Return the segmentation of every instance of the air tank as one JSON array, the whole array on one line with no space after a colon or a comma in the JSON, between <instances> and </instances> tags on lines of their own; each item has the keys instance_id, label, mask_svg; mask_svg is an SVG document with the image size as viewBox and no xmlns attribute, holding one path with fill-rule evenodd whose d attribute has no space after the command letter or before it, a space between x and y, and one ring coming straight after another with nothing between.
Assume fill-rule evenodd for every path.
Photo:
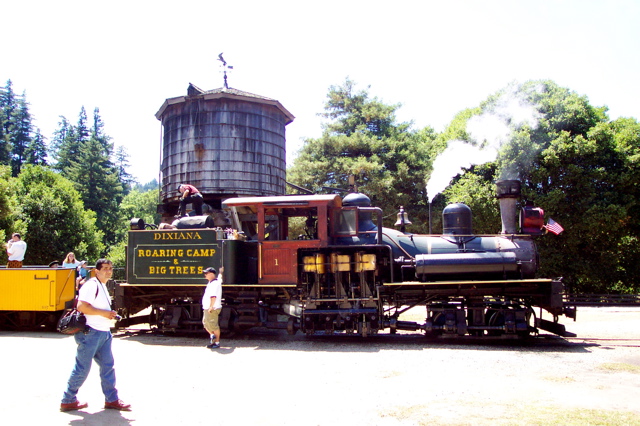
<instances>
[{"instance_id":1,"label":"air tank","mask_svg":"<svg viewBox=\"0 0 640 426\"><path fill-rule=\"evenodd\" d=\"M194 185L202 193L205 203L215 209L220 208L220 200L236 196L272 196L285 194L286 151L285 126L292 122L295 117L276 100L230 88L222 88L204 91L190 83L186 96L167 99L156 114L156 118L161 121L163 132L162 145L161 184L162 212L164 216L176 214L179 202L178 186L183 183Z\"/></svg>"}]
</instances>

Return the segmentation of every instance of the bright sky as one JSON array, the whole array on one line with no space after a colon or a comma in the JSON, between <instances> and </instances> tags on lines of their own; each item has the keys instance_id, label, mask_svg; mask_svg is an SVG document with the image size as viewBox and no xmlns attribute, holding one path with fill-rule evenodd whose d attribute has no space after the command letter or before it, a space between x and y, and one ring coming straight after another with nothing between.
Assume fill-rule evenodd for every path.
<instances>
[{"instance_id":1,"label":"bright sky","mask_svg":"<svg viewBox=\"0 0 640 426\"><path fill-rule=\"evenodd\" d=\"M90 118L95 107L99 107L106 133L130 153L131 172L142 184L158 177L161 126L155 116L165 99L184 95L190 82L207 91L224 85L217 57L220 52L233 68L228 80L230 87L279 100L296 118L287 128L287 145L289 165L304 138L320 136L323 106L329 86L342 84L347 76L387 104L401 103L398 121L413 121L415 128L430 125L440 132L460 110L473 107L513 81L549 79L588 98L593 106L609 106L610 118L640 116L640 2L634 0L514 1L470 1L442 0L394 1L353 0L325 1L147 1L25 0L3 2L0 29L3 38L0 63L0 85L11 79L16 93L26 92L35 124L49 141L62 115L75 124L82 105Z\"/></svg>"}]
</instances>

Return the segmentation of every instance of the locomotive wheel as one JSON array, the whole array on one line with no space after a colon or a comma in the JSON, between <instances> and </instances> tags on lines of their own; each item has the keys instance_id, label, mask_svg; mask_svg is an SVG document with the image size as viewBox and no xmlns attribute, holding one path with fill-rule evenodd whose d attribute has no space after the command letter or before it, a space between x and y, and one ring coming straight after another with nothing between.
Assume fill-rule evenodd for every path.
<instances>
[{"instance_id":1,"label":"locomotive wheel","mask_svg":"<svg viewBox=\"0 0 640 426\"><path fill-rule=\"evenodd\" d=\"M505 317L503 311L498 309L488 309L485 316L486 320L486 324L490 326L504 326L505 322ZM487 330L487 336L499 336L504 333L500 330Z\"/></svg>"},{"instance_id":2,"label":"locomotive wheel","mask_svg":"<svg viewBox=\"0 0 640 426\"><path fill-rule=\"evenodd\" d=\"M525 338L529 337L531 334L531 332L536 331L535 324L535 311L530 307L532 306L527 306L527 308L525 316L525 321L527 325L527 331L519 331L518 334L520 337ZM533 317L533 322L532 320Z\"/></svg>"},{"instance_id":3,"label":"locomotive wheel","mask_svg":"<svg viewBox=\"0 0 640 426\"><path fill-rule=\"evenodd\" d=\"M239 331L235 325L235 321L237 317L237 313L235 309L227 307L223 308L222 323L221 332L227 337L232 337L236 335Z\"/></svg>"},{"instance_id":4,"label":"locomotive wheel","mask_svg":"<svg viewBox=\"0 0 640 426\"><path fill-rule=\"evenodd\" d=\"M446 315L442 312L436 312L432 317L432 325L435 326L444 326L446 322ZM442 329L434 329L424 335L428 336L426 337L435 337L440 336L444 333Z\"/></svg>"}]
</instances>

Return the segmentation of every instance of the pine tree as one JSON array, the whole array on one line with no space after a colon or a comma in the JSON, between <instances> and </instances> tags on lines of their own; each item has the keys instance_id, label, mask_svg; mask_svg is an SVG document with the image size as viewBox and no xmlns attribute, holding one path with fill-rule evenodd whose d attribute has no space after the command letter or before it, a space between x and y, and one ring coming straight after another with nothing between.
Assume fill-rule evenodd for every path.
<instances>
[{"instance_id":1,"label":"pine tree","mask_svg":"<svg viewBox=\"0 0 640 426\"><path fill-rule=\"evenodd\" d=\"M26 95L24 94L16 100L17 107L13 112L11 119L13 122L13 132L8 135L11 142L11 155L12 173L14 177L19 174L25 159L25 151L32 141L32 129L31 114L29 113L28 104L26 100Z\"/></svg>"},{"instance_id":2,"label":"pine tree","mask_svg":"<svg viewBox=\"0 0 640 426\"><path fill-rule=\"evenodd\" d=\"M126 150L125 146L118 146L115 153L115 164L117 171L119 179L123 187L125 195L129 193L136 181L131 174L127 172L127 168L130 166L129 161L129 155Z\"/></svg>"},{"instance_id":3,"label":"pine tree","mask_svg":"<svg viewBox=\"0 0 640 426\"><path fill-rule=\"evenodd\" d=\"M11 80L7 80L5 87L0 90L0 121L1 125L0 134L0 164L4 164L9 165L11 162L11 153L12 149L11 145L10 136L14 129L13 117L16 106L15 94L14 94Z\"/></svg>"},{"instance_id":4,"label":"pine tree","mask_svg":"<svg viewBox=\"0 0 640 426\"><path fill-rule=\"evenodd\" d=\"M37 165L47 165L47 152L45 140L44 136L41 134L40 129L37 129L35 135L32 139L30 143L27 147L25 151L25 163Z\"/></svg>"},{"instance_id":5,"label":"pine tree","mask_svg":"<svg viewBox=\"0 0 640 426\"><path fill-rule=\"evenodd\" d=\"M67 170L68 178L73 181L84 202L85 207L95 212L97 216L97 227L104 232L105 238L104 242L108 245L112 245L115 237L115 230L118 226L118 219L117 214L119 204L123 197L123 189L118 177L117 169L112 162L100 140L90 137L81 147L77 159Z\"/></svg>"},{"instance_id":6,"label":"pine tree","mask_svg":"<svg viewBox=\"0 0 640 426\"><path fill-rule=\"evenodd\" d=\"M5 164L9 164L10 158L10 146L6 135L5 128L6 119L5 115L4 108L0 108L0 165ZM0 89L0 93L3 91Z\"/></svg>"},{"instance_id":7,"label":"pine tree","mask_svg":"<svg viewBox=\"0 0 640 426\"><path fill-rule=\"evenodd\" d=\"M80 144L77 137L76 129L65 117L60 116L61 120L58 125L58 129L54 132L54 136L51 143L49 154L54 161L53 168L59 172L64 176L67 177L69 169L76 163L80 149Z\"/></svg>"},{"instance_id":8,"label":"pine tree","mask_svg":"<svg viewBox=\"0 0 640 426\"><path fill-rule=\"evenodd\" d=\"M89 137L89 130L87 127L87 113L83 105L79 114L78 121L76 128L76 136L79 143L82 143L87 141Z\"/></svg>"}]
</instances>

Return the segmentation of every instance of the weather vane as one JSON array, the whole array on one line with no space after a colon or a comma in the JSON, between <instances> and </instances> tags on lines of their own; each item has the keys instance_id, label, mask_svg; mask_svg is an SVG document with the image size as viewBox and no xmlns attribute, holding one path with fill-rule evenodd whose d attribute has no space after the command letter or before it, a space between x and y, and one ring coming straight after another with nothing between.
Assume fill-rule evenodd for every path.
<instances>
[{"instance_id":1,"label":"weather vane","mask_svg":"<svg viewBox=\"0 0 640 426\"><path fill-rule=\"evenodd\" d=\"M222 66L224 74L224 86L227 90L229 87L228 88L227 78L227 69L233 70L233 66L229 66L222 56L223 52L218 55L218 60L222 62Z\"/></svg>"}]
</instances>

